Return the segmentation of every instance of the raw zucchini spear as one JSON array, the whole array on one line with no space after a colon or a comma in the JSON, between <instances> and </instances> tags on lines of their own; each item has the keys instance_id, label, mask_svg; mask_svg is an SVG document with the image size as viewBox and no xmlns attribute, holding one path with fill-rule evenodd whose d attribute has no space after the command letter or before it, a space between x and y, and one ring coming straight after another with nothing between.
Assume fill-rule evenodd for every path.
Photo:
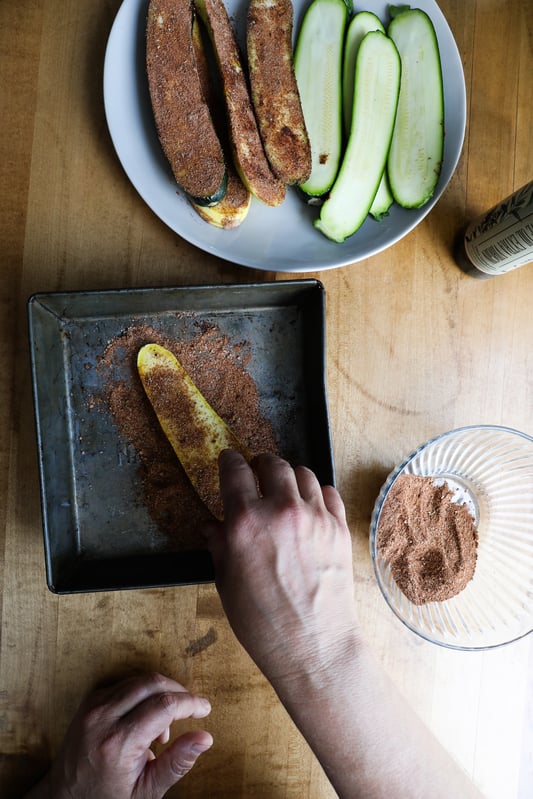
<instances>
[{"instance_id":1,"label":"raw zucchini spear","mask_svg":"<svg viewBox=\"0 0 533 799\"><path fill-rule=\"evenodd\" d=\"M394 200L390 187L386 168L385 168L378 190L370 208L369 213L376 221L380 221L388 215Z\"/></svg>"},{"instance_id":2,"label":"raw zucchini spear","mask_svg":"<svg viewBox=\"0 0 533 799\"><path fill-rule=\"evenodd\" d=\"M388 159L388 174L392 193L396 202L407 208L417 208L425 204L433 195L441 170L444 140L444 107L441 63L437 39L433 25L426 13L420 10L400 7L394 10L395 15L388 28L388 34L394 41L400 54L402 66L402 76L396 123Z\"/></svg>"},{"instance_id":3,"label":"raw zucchini spear","mask_svg":"<svg viewBox=\"0 0 533 799\"><path fill-rule=\"evenodd\" d=\"M311 146L312 164L310 177L299 187L307 196L318 197L326 193L332 185L338 172L342 149L342 55L347 16L347 7L343 0L313 0L305 14L296 44L294 66L306 126Z\"/></svg>"},{"instance_id":4,"label":"raw zucchini spear","mask_svg":"<svg viewBox=\"0 0 533 799\"><path fill-rule=\"evenodd\" d=\"M315 226L330 239L341 242L354 233L364 222L378 189L386 162L395 121L399 90L401 65L398 52L392 40L378 30L367 34L360 45L356 60L352 127L346 150L339 173L328 198L321 209L320 216L315 222Z\"/></svg>"},{"instance_id":5,"label":"raw zucchini spear","mask_svg":"<svg viewBox=\"0 0 533 799\"><path fill-rule=\"evenodd\" d=\"M356 59L360 44L367 33L377 30L385 34L385 29L380 19L372 12L363 11L356 14L349 23L346 35L343 65L343 113L345 132L348 137L352 122L353 108L353 100ZM389 187L386 171L385 169L375 198L369 211L370 215L379 221L387 215L394 200Z\"/></svg>"},{"instance_id":6,"label":"raw zucchini spear","mask_svg":"<svg viewBox=\"0 0 533 799\"><path fill-rule=\"evenodd\" d=\"M223 449L230 448L236 449L249 459L250 455L230 429L211 406L196 386L182 365L171 352L157 344L147 344L138 351L137 369L147 396L156 414L163 431L173 448L195 490L213 515L221 519L222 513L219 486L218 456Z\"/></svg>"},{"instance_id":7,"label":"raw zucchini spear","mask_svg":"<svg viewBox=\"0 0 533 799\"><path fill-rule=\"evenodd\" d=\"M343 63L343 114L345 133L349 137L352 121L353 98L354 88L355 66L358 49L365 35L372 31L378 30L385 34L385 29L379 18L372 12L363 11L356 14L349 23L346 34Z\"/></svg>"}]
</instances>

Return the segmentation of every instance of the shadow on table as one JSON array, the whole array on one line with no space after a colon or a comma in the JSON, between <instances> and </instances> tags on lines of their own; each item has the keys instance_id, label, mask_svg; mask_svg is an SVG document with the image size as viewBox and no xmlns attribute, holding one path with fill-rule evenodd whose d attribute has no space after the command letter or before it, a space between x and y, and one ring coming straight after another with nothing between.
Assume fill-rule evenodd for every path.
<instances>
[{"instance_id":1,"label":"shadow on table","mask_svg":"<svg viewBox=\"0 0 533 799\"><path fill-rule=\"evenodd\" d=\"M49 763L49 753L44 745L43 749L32 753L10 754L0 753L0 793L3 799L23 799L24 795L42 778L48 769Z\"/></svg>"}]
</instances>

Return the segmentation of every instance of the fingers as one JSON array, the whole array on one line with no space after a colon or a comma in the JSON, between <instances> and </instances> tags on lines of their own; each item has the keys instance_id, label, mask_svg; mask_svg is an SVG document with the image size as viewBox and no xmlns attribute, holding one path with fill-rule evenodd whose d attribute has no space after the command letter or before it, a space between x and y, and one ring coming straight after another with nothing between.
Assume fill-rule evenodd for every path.
<instances>
[{"instance_id":1,"label":"fingers","mask_svg":"<svg viewBox=\"0 0 533 799\"><path fill-rule=\"evenodd\" d=\"M120 717L126 714L149 697L164 692L187 692L186 688L175 680L157 673L143 673L133 675L111 686L96 691L89 699L89 704L95 706L101 705L106 707L106 713L111 717Z\"/></svg>"},{"instance_id":2,"label":"fingers","mask_svg":"<svg viewBox=\"0 0 533 799\"><path fill-rule=\"evenodd\" d=\"M233 450L224 450L219 456L220 488L225 516L230 515L234 511L258 499L258 492L254 473L244 457L239 453Z\"/></svg>"},{"instance_id":3,"label":"fingers","mask_svg":"<svg viewBox=\"0 0 533 799\"><path fill-rule=\"evenodd\" d=\"M268 454L263 454L254 459L254 466L262 495L266 498L273 497L281 501L300 497L295 472L288 462L276 456Z\"/></svg>"},{"instance_id":4,"label":"fingers","mask_svg":"<svg viewBox=\"0 0 533 799\"><path fill-rule=\"evenodd\" d=\"M151 696L129 712L123 719L127 731L135 730L136 743L140 749L147 749L153 741L166 737L168 729L174 721L189 718L197 719L206 717L211 712L211 706L207 699L184 692L168 692Z\"/></svg>"},{"instance_id":5,"label":"fingers","mask_svg":"<svg viewBox=\"0 0 533 799\"><path fill-rule=\"evenodd\" d=\"M325 505L327 509L341 524L346 525L346 512L344 503L338 491L333 486L324 486L322 489L322 494Z\"/></svg>"},{"instance_id":6,"label":"fingers","mask_svg":"<svg viewBox=\"0 0 533 799\"><path fill-rule=\"evenodd\" d=\"M226 519L246 506L256 502L259 498L257 482L262 498L267 499L272 498L281 503L300 498L316 507L324 508L343 524L347 521L344 504L337 490L331 486L322 487L313 471L303 466L292 467L288 462L277 456L270 454L263 454L256 457L253 462L253 470L242 455L232 450L226 450L220 454L219 462L221 491ZM208 525L204 530L210 550L215 559L221 554L224 542L223 530L222 526Z\"/></svg>"},{"instance_id":7,"label":"fingers","mask_svg":"<svg viewBox=\"0 0 533 799\"><path fill-rule=\"evenodd\" d=\"M320 484L315 474L307 467L299 466L294 469L295 476L298 489L300 495L305 501L316 504L322 504L323 500L322 491Z\"/></svg>"},{"instance_id":8,"label":"fingers","mask_svg":"<svg viewBox=\"0 0 533 799\"><path fill-rule=\"evenodd\" d=\"M148 763L145 771L144 780L145 795L162 796L193 767L200 754L208 750L213 742L213 738L208 732L200 730L187 733L179 737L156 758Z\"/></svg>"}]
</instances>

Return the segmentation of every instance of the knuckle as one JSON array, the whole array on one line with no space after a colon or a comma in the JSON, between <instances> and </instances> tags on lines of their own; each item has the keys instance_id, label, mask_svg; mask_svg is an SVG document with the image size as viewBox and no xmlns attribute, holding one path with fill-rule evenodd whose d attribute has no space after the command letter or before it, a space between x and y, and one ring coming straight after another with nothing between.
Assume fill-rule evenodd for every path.
<instances>
[{"instance_id":1,"label":"knuckle","mask_svg":"<svg viewBox=\"0 0 533 799\"><path fill-rule=\"evenodd\" d=\"M104 708L104 704L96 704L85 709L80 718L79 724L82 735L90 734L92 730L100 728L103 722Z\"/></svg>"},{"instance_id":2,"label":"knuckle","mask_svg":"<svg viewBox=\"0 0 533 799\"><path fill-rule=\"evenodd\" d=\"M240 546L246 543L249 538L254 536L254 533L257 527L257 517L255 509L249 506L243 498L237 497L232 506L232 528L231 545L238 550Z\"/></svg>"},{"instance_id":3,"label":"knuckle","mask_svg":"<svg viewBox=\"0 0 533 799\"><path fill-rule=\"evenodd\" d=\"M179 755L181 756L177 756L171 760L170 765L173 774L179 779L185 776L191 769L195 763L195 759L192 754L188 756L184 754Z\"/></svg>"},{"instance_id":4,"label":"knuckle","mask_svg":"<svg viewBox=\"0 0 533 799\"><path fill-rule=\"evenodd\" d=\"M176 694L171 693L167 692L162 692L157 696L156 700L159 706L164 713L172 713L179 704L180 697Z\"/></svg>"},{"instance_id":5,"label":"knuckle","mask_svg":"<svg viewBox=\"0 0 533 799\"><path fill-rule=\"evenodd\" d=\"M147 681L157 687L163 688L166 684L166 678L160 673L156 671L151 671L147 673L146 678Z\"/></svg>"},{"instance_id":6,"label":"knuckle","mask_svg":"<svg viewBox=\"0 0 533 799\"><path fill-rule=\"evenodd\" d=\"M99 757L102 768L106 769L108 767L115 768L120 756L122 750L123 742L122 736L116 731L110 731L101 741L99 747Z\"/></svg>"}]
</instances>

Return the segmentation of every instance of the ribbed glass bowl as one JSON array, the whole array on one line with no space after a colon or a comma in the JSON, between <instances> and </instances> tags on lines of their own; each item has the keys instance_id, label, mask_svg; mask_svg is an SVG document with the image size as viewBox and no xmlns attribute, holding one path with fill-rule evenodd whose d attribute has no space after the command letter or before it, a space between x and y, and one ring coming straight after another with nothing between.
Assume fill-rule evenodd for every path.
<instances>
[{"instance_id":1,"label":"ribbed glass bowl","mask_svg":"<svg viewBox=\"0 0 533 799\"><path fill-rule=\"evenodd\" d=\"M422 445L389 475L376 501L371 518L370 547L376 578L385 599L398 618L410 629L428 641L451 648L462 649L484 649L499 646L522 637L533 630L533 437L506 427L483 425L460 428L441 435ZM476 522L479 537L476 568L473 578L459 594L445 601L416 605L409 601L392 579L390 567L377 550L376 537L382 509L393 483L401 473L444 478L452 488L462 493Z\"/></svg>"}]
</instances>

